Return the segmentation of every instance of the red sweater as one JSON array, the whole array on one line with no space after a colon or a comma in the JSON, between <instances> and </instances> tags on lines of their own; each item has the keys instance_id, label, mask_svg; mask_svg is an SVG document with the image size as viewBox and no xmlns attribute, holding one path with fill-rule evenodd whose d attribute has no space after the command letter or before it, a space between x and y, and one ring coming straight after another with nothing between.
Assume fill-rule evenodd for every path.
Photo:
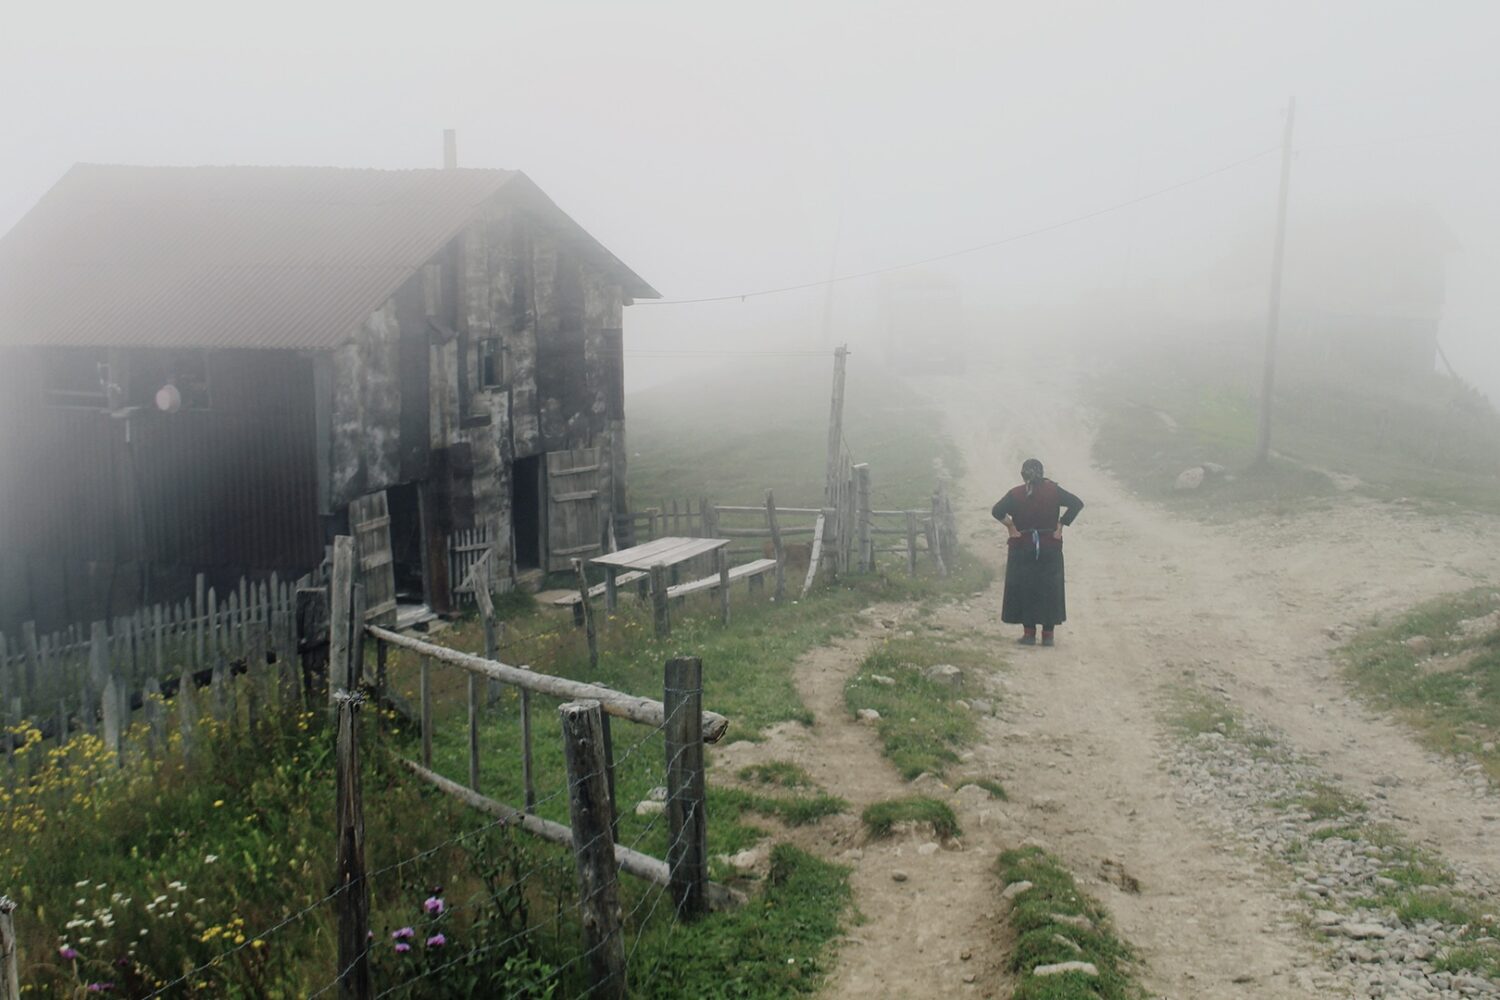
<instances>
[{"instance_id":1,"label":"red sweater","mask_svg":"<svg viewBox=\"0 0 1500 1000\"><path fill-rule=\"evenodd\" d=\"M1061 547L1061 540L1053 537L1059 525L1070 525L1084 506L1081 500L1049 479L1042 479L1034 485L1029 497L1024 484L1009 491L992 509L992 514L998 521L1010 516L1023 537L1008 539L1011 546L1035 544L1031 533L1036 530L1041 547Z\"/></svg>"}]
</instances>

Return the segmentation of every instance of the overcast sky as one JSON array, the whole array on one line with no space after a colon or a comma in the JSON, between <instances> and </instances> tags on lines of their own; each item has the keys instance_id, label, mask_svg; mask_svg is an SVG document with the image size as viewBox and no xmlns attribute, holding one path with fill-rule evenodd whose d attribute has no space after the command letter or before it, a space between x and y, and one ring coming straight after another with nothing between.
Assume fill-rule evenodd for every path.
<instances>
[{"instance_id":1,"label":"overcast sky","mask_svg":"<svg viewBox=\"0 0 1500 1000\"><path fill-rule=\"evenodd\" d=\"M1268 151L1279 142L1287 96L1299 99L1291 217L1308 218L1341 202L1421 204L1438 211L1456 238L1442 338L1460 372L1499 398L1500 132L1495 109L1500 97L1500 2L1437 2L925 3L846 2L756 3L268 3L228 6L202 3L58 3L11 6L0 45L0 230L9 228L73 162L438 166L443 127L458 128L462 165L518 167L669 299L735 294L909 261L1004 238L1111 206ZM1169 291L1226 248L1264 238L1273 219L1277 165L1274 151L1157 200L945 264L973 304L1047 303L1124 287ZM626 315L629 347L716 350L820 342L824 294L815 290L724 304L636 306ZM835 332L856 338L876 289L872 281L842 283L835 299ZM637 384L662 362L643 357L631 364Z\"/></svg>"}]
</instances>

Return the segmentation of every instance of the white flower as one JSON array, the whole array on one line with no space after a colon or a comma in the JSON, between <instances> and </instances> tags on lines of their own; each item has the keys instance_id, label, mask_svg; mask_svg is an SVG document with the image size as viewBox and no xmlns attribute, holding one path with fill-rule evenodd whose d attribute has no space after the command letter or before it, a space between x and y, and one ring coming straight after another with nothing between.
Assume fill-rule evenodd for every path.
<instances>
[{"instance_id":1,"label":"white flower","mask_svg":"<svg viewBox=\"0 0 1500 1000\"><path fill-rule=\"evenodd\" d=\"M78 939L80 944L87 944L91 943L93 939L90 937L81 937Z\"/></svg>"},{"instance_id":2,"label":"white flower","mask_svg":"<svg viewBox=\"0 0 1500 1000\"><path fill-rule=\"evenodd\" d=\"M168 884L168 888L172 889L179 892L184 891L186 887L185 884L180 881L173 881Z\"/></svg>"},{"instance_id":3,"label":"white flower","mask_svg":"<svg viewBox=\"0 0 1500 1000\"><path fill-rule=\"evenodd\" d=\"M74 883L76 888L83 888L87 887L90 883L90 881L86 879Z\"/></svg>"},{"instance_id":4,"label":"white flower","mask_svg":"<svg viewBox=\"0 0 1500 1000\"><path fill-rule=\"evenodd\" d=\"M210 864L214 863L218 860L218 856L215 854L207 854L204 859L204 862Z\"/></svg>"},{"instance_id":5,"label":"white flower","mask_svg":"<svg viewBox=\"0 0 1500 1000\"><path fill-rule=\"evenodd\" d=\"M71 920L65 924L65 929L71 930L84 925L84 921L80 918L76 918Z\"/></svg>"},{"instance_id":6,"label":"white flower","mask_svg":"<svg viewBox=\"0 0 1500 1000\"><path fill-rule=\"evenodd\" d=\"M158 905L163 902L167 900L167 896L163 894L155 897L151 905Z\"/></svg>"},{"instance_id":7,"label":"white flower","mask_svg":"<svg viewBox=\"0 0 1500 1000\"><path fill-rule=\"evenodd\" d=\"M142 927L139 931L139 936L143 937L147 935L149 929Z\"/></svg>"},{"instance_id":8,"label":"white flower","mask_svg":"<svg viewBox=\"0 0 1500 1000\"><path fill-rule=\"evenodd\" d=\"M82 898L75 901L75 906L82 907L86 905L86 900Z\"/></svg>"}]
</instances>

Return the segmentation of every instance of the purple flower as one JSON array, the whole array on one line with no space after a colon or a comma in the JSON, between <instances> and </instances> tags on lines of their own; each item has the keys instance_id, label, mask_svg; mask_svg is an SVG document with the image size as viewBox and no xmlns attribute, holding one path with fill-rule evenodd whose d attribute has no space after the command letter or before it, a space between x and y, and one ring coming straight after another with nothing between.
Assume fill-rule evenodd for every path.
<instances>
[{"instance_id":1,"label":"purple flower","mask_svg":"<svg viewBox=\"0 0 1500 1000\"><path fill-rule=\"evenodd\" d=\"M413 928L409 926L404 927L392 932L391 936L393 940L409 940L415 937L415 932Z\"/></svg>"},{"instance_id":2,"label":"purple flower","mask_svg":"<svg viewBox=\"0 0 1500 1000\"><path fill-rule=\"evenodd\" d=\"M397 953L402 954L409 952L411 950L411 946L407 943L403 941L399 941L394 945L394 949Z\"/></svg>"},{"instance_id":3,"label":"purple flower","mask_svg":"<svg viewBox=\"0 0 1500 1000\"><path fill-rule=\"evenodd\" d=\"M445 909L445 902L440 896L434 895L425 900L423 906L426 913L434 916L442 914Z\"/></svg>"},{"instance_id":4,"label":"purple flower","mask_svg":"<svg viewBox=\"0 0 1500 1000\"><path fill-rule=\"evenodd\" d=\"M70 945L64 944L58 949L59 955L64 961L70 961L79 957L79 952Z\"/></svg>"},{"instance_id":5,"label":"purple flower","mask_svg":"<svg viewBox=\"0 0 1500 1000\"><path fill-rule=\"evenodd\" d=\"M446 943L446 937L441 933L436 933L428 938L425 943L428 948L438 948L443 947Z\"/></svg>"},{"instance_id":6,"label":"purple flower","mask_svg":"<svg viewBox=\"0 0 1500 1000\"><path fill-rule=\"evenodd\" d=\"M113 989L114 985L112 982L95 982L87 984L86 991L96 993L102 993Z\"/></svg>"}]
</instances>

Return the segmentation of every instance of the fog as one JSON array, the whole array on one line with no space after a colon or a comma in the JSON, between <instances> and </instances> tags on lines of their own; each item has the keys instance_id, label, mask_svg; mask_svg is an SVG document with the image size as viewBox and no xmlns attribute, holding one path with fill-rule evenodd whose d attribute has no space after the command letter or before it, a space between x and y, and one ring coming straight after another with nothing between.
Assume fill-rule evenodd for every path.
<instances>
[{"instance_id":1,"label":"fog","mask_svg":"<svg viewBox=\"0 0 1500 1000\"><path fill-rule=\"evenodd\" d=\"M1157 330L1213 325L1230 337L1259 337L1264 321L1285 104L1297 98L1287 251L1286 329L1330 316L1408 314L1396 281L1439 261L1439 341L1460 376L1500 398L1500 294L1492 277L1500 264L1500 132L1494 123L1500 68L1492 53L1500 12L1493 3L1354 3L755 4L258 4L227 17L219 5L66 3L11 9L0 49L0 126L8 140L0 172L0 231L7 229L76 161L152 164L310 164L393 168L440 165L442 128L458 129L460 164L523 169L568 212L663 293L666 302L634 306L626 317L630 384L645 387L734 351L810 349L871 339L886 321L877 276L777 294L738 296L998 245L903 272L954 290L964 337L1027 356L1053 335L1083 334L1126 346Z\"/></svg>"}]
</instances>

